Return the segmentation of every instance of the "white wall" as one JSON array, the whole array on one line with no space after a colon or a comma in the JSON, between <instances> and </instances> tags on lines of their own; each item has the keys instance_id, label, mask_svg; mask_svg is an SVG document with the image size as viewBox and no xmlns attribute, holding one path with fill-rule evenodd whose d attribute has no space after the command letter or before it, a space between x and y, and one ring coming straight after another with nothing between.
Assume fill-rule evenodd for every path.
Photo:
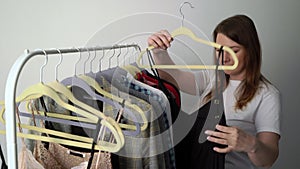
<instances>
[{"instance_id":1,"label":"white wall","mask_svg":"<svg viewBox=\"0 0 300 169\"><path fill-rule=\"evenodd\" d=\"M178 9L182 1L166 0L156 0L148 1L134 0L124 1L109 0L73 1L69 0L61 1L56 0L48 1L28 0L24 1L6 0L1 0L0 9L0 73L0 100L4 100L5 80L12 65L19 55L26 49L33 50L37 48L59 48L77 46L84 46L88 44L108 45L124 38L126 33L152 32L162 28L173 29L180 25L180 20L174 16L180 17ZM250 1L230 0L225 1L211 0L191 0L196 9L183 8L186 19L197 27L210 38L211 33L215 25L223 19L234 14L244 13L250 16L255 22L260 36L263 49L263 73L278 87L282 94L283 103L282 128L282 136L280 144L280 156L273 168L278 169L286 168L291 169L299 167L300 148L299 144L300 140L297 123L300 119L297 105L300 93L298 89L300 85L298 72L300 71L299 64L298 44L300 23L299 22L299 13L300 1L296 0L254 0ZM37 82L39 78L39 67L44 62L43 58L39 58L29 62L21 76L18 88L20 91L30 84ZM143 46L146 44L146 35L135 40ZM50 69L46 69L46 78L50 79L54 77ZM69 71L73 68L65 62L64 71ZM132 20L132 15L141 16L136 23ZM144 12L158 12L163 14L145 14ZM207 58L203 55L202 61L206 62ZM113 27L120 24L120 29ZM1 136L1 143L5 138ZM111 30L104 34L110 27ZM54 59L53 64L58 61Z\"/></svg>"}]
</instances>

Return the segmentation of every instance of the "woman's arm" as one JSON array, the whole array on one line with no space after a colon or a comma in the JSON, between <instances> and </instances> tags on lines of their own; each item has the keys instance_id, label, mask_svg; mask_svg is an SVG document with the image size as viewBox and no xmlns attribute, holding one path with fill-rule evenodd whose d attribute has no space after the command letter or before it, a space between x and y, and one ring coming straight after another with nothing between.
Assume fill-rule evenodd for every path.
<instances>
[{"instance_id":1,"label":"woman's arm","mask_svg":"<svg viewBox=\"0 0 300 169\"><path fill-rule=\"evenodd\" d=\"M266 92L261 91L263 98L261 102L259 107L255 108L256 112L254 124L257 131L256 135L251 134L247 133L239 128L234 126L230 127L223 126L217 125L216 128L220 132L211 131L207 131L208 136L209 134L208 140L218 143L228 145L228 147L223 149L221 148L215 148L215 151L224 153L232 151L245 152L247 153L249 158L254 165L267 168L271 167L276 160L278 156L279 152L280 126L280 110L281 112L280 96L279 92L274 88L272 86L268 86ZM238 113L244 113L243 111Z\"/></svg>"},{"instance_id":2,"label":"woman's arm","mask_svg":"<svg viewBox=\"0 0 300 169\"><path fill-rule=\"evenodd\" d=\"M220 132L214 131L205 131L209 135L208 140L219 144L228 145L226 148L222 148L214 147L214 151L221 153L227 153L233 151L242 152L246 152L249 158L254 165L267 168L271 167L276 160L278 156L279 152L278 144L280 136L278 134L270 132L261 132L254 136L250 135L246 133L242 130L236 127L230 127L218 125L217 124L216 128Z\"/></svg>"},{"instance_id":3,"label":"woman's arm","mask_svg":"<svg viewBox=\"0 0 300 169\"><path fill-rule=\"evenodd\" d=\"M252 150L253 151L248 152L248 155L250 159L255 165L265 167L270 168L272 165L276 160L279 154L279 146L278 144L280 136L278 134L269 132L262 132L257 134L256 138L254 138L254 146Z\"/></svg>"},{"instance_id":4,"label":"woman's arm","mask_svg":"<svg viewBox=\"0 0 300 169\"><path fill-rule=\"evenodd\" d=\"M156 64L161 65L159 64L166 65L173 65L175 64L168 54L167 50L171 45L171 41L172 43L173 39L167 30L163 30L158 32L151 35L148 39L148 45L150 46L154 46L153 53L154 60ZM159 74L161 78L173 84L178 87L181 91L194 95L197 94L194 74L190 72L179 70L181 69L159 69Z\"/></svg>"}]
</instances>

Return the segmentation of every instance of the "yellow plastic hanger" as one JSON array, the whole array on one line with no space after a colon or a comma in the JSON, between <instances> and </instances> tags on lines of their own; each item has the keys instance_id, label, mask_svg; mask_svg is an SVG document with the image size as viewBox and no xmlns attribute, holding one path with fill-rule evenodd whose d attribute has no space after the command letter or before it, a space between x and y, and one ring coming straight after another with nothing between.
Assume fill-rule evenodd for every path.
<instances>
[{"instance_id":1,"label":"yellow plastic hanger","mask_svg":"<svg viewBox=\"0 0 300 169\"><path fill-rule=\"evenodd\" d=\"M80 101L76 98L75 98L73 94L67 87L62 84L58 82L57 77L57 71L58 67L62 60L62 56L61 52L57 49L60 54L60 61L56 66L55 70L56 74L56 80L45 85L53 89L56 92L60 93L75 105L80 107L89 112L103 119L106 118L105 114L102 112ZM74 120L75 118L78 122L80 117L69 116L65 115L61 115L57 113L47 113L47 116L53 115L53 116L65 119ZM136 130L136 126L120 123L115 125L119 125L115 127L120 127L129 129ZM86 122L86 120L84 118L82 121ZM39 112L39 113L44 114L43 112ZM29 110L27 104L27 110ZM47 58L46 54L45 55Z\"/></svg>"},{"instance_id":2,"label":"yellow plastic hanger","mask_svg":"<svg viewBox=\"0 0 300 169\"><path fill-rule=\"evenodd\" d=\"M92 87L99 93L106 97L107 97L113 100L118 102L119 103L123 103L124 100L124 105L128 107L137 111L141 117L143 121L143 123L141 127L141 131L143 131L147 128L148 124L147 119L144 113L141 109L141 108L136 105L129 102L117 96L113 95L110 93L102 89L100 85L98 84L96 80L91 77L85 75L81 75L78 77L82 79L86 82ZM121 124L124 128L135 130L136 128L136 126L135 125Z\"/></svg>"},{"instance_id":3,"label":"yellow plastic hanger","mask_svg":"<svg viewBox=\"0 0 300 169\"><path fill-rule=\"evenodd\" d=\"M141 109L141 108L134 104L132 104L124 99L114 95L102 89L101 87L96 80L89 76L85 75L85 72L83 75L79 75L78 77L85 81L88 85L95 89L96 91L104 96L113 100L121 104L124 102L124 105L132 109L137 111L141 117L143 121L142 123L143 123L141 127L141 131L143 131L147 128L148 124L147 118L146 117L144 113ZM134 130L136 130L136 126L135 125L123 124L118 124L124 128ZM89 56L90 54L88 50ZM114 54L110 57L111 58ZM84 69L85 71L85 68Z\"/></svg>"},{"instance_id":4,"label":"yellow plastic hanger","mask_svg":"<svg viewBox=\"0 0 300 169\"><path fill-rule=\"evenodd\" d=\"M37 84L31 86L26 89L16 98L15 102L18 103L34 99L37 99L43 96L47 96L54 100L55 102L65 109L78 114L90 120L91 123L97 123L97 121L98 117L84 110L78 108L65 102L57 92L48 86L43 83L42 84L43 78L43 70L45 66L46 66L48 62L48 58L47 53L43 50L45 57L45 63L41 66L40 73L40 82ZM72 97L69 92L67 94L68 97Z\"/></svg>"},{"instance_id":5,"label":"yellow plastic hanger","mask_svg":"<svg viewBox=\"0 0 300 169\"><path fill-rule=\"evenodd\" d=\"M21 95L17 97L16 102L19 103L23 101L26 101L30 99L35 99L40 98L35 96L40 96L40 95L49 97L52 99L61 106L67 109L68 110L75 112L89 119L89 122L96 123L97 123L98 119L98 117L87 112L83 110L68 104L63 101L52 89L45 85L41 83L38 83L38 84L31 86L24 91ZM113 128L109 128L111 129L116 128L113 130L117 130L120 132L118 136L114 136L117 137L123 136L124 137L117 123L109 117L102 116L104 117L101 119L108 119L111 126L113 123ZM5 102L1 101L0 104L3 105L0 112L1 117L0 119L2 123L6 123L5 122L3 118L3 114L5 110L4 103ZM38 131L44 131L44 128L34 128ZM59 136L61 136L68 133L60 133L63 134ZM29 129L26 125L22 126ZM66 138L71 138L67 136ZM93 118L95 119L90 119Z\"/></svg>"},{"instance_id":6,"label":"yellow plastic hanger","mask_svg":"<svg viewBox=\"0 0 300 169\"><path fill-rule=\"evenodd\" d=\"M52 142L71 146L83 148L90 149L93 141L93 138L85 137L67 133L62 132L43 128L28 125L22 124L20 126L25 129L38 132L41 134L41 133L45 133L51 135L61 137L61 138L50 137L32 134L17 133L17 136L20 137L35 140L39 140L48 142ZM118 136L122 136L122 132L121 131L117 131L113 129L114 127L107 121L108 119L104 120L101 120L101 125L103 125L110 129L114 136L118 137L114 137L116 141L116 143L112 143L104 141L98 141L98 145L101 145L96 147L97 150L101 150L111 152L116 152L120 150L124 145L124 138ZM0 130L0 134L6 134L6 130ZM71 138L76 141L67 140ZM108 121L113 121L113 119L112 119ZM62 139L65 138L67 139Z\"/></svg>"},{"instance_id":7,"label":"yellow plastic hanger","mask_svg":"<svg viewBox=\"0 0 300 169\"><path fill-rule=\"evenodd\" d=\"M78 106L94 115L99 117L102 119L106 118L105 114L99 110L96 109L80 101L76 98L75 98L73 94L69 89L67 86L65 86L58 81L57 74L58 67L61 63L63 58L62 54L59 49L55 49L60 53L60 60L58 64L56 65L55 70L55 81L45 84L48 86L58 93L63 94L64 98L65 97L75 105Z\"/></svg>"},{"instance_id":8,"label":"yellow plastic hanger","mask_svg":"<svg viewBox=\"0 0 300 169\"><path fill-rule=\"evenodd\" d=\"M97 123L99 118L91 113L73 106L63 101L59 95L53 89L46 85L41 82L39 83L31 86L23 91L21 95L16 98L16 102L19 103L33 99L39 98L43 96L48 96L61 106L66 109L79 114L87 119L92 123ZM120 128L116 122L112 119L110 117L102 116L100 123L111 131L113 136L117 142L111 146L100 148L101 149L106 149L110 151L115 151L120 149L124 144L124 136ZM80 141L84 140L84 137L78 136L71 134L66 133L47 129L28 125L20 124L22 128L27 128L25 129L37 131L41 133L46 133L51 135L55 135L64 138L71 138ZM77 147L82 147L82 144L77 144L69 140L62 140L54 138L43 138L43 136L30 135L19 133L24 137L41 140L60 143ZM1 107L0 116L0 120L4 125L5 123L3 116L5 110L4 101L0 102ZM86 138L85 140L94 140L91 138ZM73 97L68 93L67 92L68 97ZM42 73L41 75L41 80L42 82ZM45 64L40 68L42 69ZM48 59L46 56L46 62ZM47 55L45 52L45 56Z\"/></svg>"},{"instance_id":9,"label":"yellow plastic hanger","mask_svg":"<svg viewBox=\"0 0 300 169\"><path fill-rule=\"evenodd\" d=\"M78 100L74 96L72 92L65 86L60 83L56 80L55 81L48 83L47 82L47 86L51 87L52 89L61 94L65 97L75 105L80 107L85 110L86 110L91 113L103 119L104 118L106 117L104 113L99 110L96 109Z\"/></svg>"},{"instance_id":10,"label":"yellow plastic hanger","mask_svg":"<svg viewBox=\"0 0 300 169\"><path fill-rule=\"evenodd\" d=\"M130 74L135 77L137 74L141 72L141 69L140 69L133 65L127 65L120 67L125 70Z\"/></svg>"},{"instance_id":11,"label":"yellow plastic hanger","mask_svg":"<svg viewBox=\"0 0 300 169\"><path fill-rule=\"evenodd\" d=\"M127 65L120 66L121 68L125 70L130 74L135 77L137 73L140 73L141 71L142 70L136 67L136 66L131 64L127 64ZM127 51L125 55L124 53L124 57L129 54L129 50L127 47ZM134 56L130 56L128 57L132 57ZM136 51L138 51L137 48Z\"/></svg>"},{"instance_id":12,"label":"yellow plastic hanger","mask_svg":"<svg viewBox=\"0 0 300 169\"><path fill-rule=\"evenodd\" d=\"M47 113L48 118L49 117L58 118L67 120L71 120L90 123L92 122L88 119L84 117L68 115L52 112L45 112L39 110L35 110L37 111L34 111L34 114L45 116L46 116L46 113ZM26 107L27 112L31 112L33 110L30 107L30 102L29 99L26 103L25 109Z\"/></svg>"},{"instance_id":13,"label":"yellow plastic hanger","mask_svg":"<svg viewBox=\"0 0 300 169\"><path fill-rule=\"evenodd\" d=\"M80 107L97 116L103 119L104 118L106 118L106 115L102 112L80 101L76 99L72 93L68 88L57 81L53 81L55 82L51 82L48 84L47 85L52 88L56 91L62 94L68 99L75 105ZM136 130L136 126L120 123L116 124L122 128L130 129L135 130ZM79 117L74 117L75 119L80 120ZM50 115L48 112L47 115L51 116ZM85 121L87 120L82 120Z\"/></svg>"},{"instance_id":14,"label":"yellow plastic hanger","mask_svg":"<svg viewBox=\"0 0 300 169\"><path fill-rule=\"evenodd\" d=\"M73 94L67 87L62 84L58 82L57 75L57 71L58 67L61 63L63 58L62 54L58 48L57 50L60 54L60 60L58 64L56 65L55 70L55 74L56 72L55 78L56 80L47 84L47 85L57 92L64 95L65 97L75 105L80 107L89 112L101 118L102 119L109 119L111 125L120 133L121 133L120 138L122 135L122 144L124 144L124 137L121 131L120 126L124 124L117 125L119 124L111 118L109 118L102 112L80 101L76 98L75 98Z\"/></svg>"},{"instance_id":15,"label":"yellow plastic hanger","mask_svg":"<svg viewBox=\"0 0 300 169\"><path fill-rule=\"evenodd\" d=\"M43 96L48 96L61 106L68 110L73 111L83 116L84 117L79 117L71 116L55 113L48 113L47 116L53 117L70 120L80 120L86 122L92 123L96 123L96 120L98 117L90 113L77 108L71 105L70 105L63 100L61 98L54 90L47 86L41 83L37 83L39 84L33 85L31 86L24 91L21 95L17 97L16 102L19 103L23 101L27 101L26 106L27 111L29 111L30 110L28 105L30 100L35 99L37 99ZM4 101L0 101L1 105L3 104L1 111L2 115L5 110L4 103ZM38 111L43 115L45 114L41 111ZM0 118L0 121L3 122L3 119Z\"/></svg>"},{"instance_id":16,"label":"yellow plastic hanger","mask_svg":"<svg viewBox=\"0 0 300 169\"><path fill-rule=\"evenodd\" d=\"M91 143L93 142L93 138L85 137L67 133L48 129L24 124L20 124L20 127L33 131L39 132L40 133L44 133L55 136L61 137L62 138L57 138L38 135L32 134L17 133L17 136L20 137L36 140L39 140L48 142L52 142L76 147L85 148L91 148ZM100 124L108 128L112 133L116 141L116 143L112 143L103 141L98 141L98 142L100 146L97 146L96 149L111 152L116 152L120 150L124 145L124 136L121 130L118 126L118 125L113 119L109 117L106 117L100 121ZM3 101L0 101L1 108L0 115L0 119L1 123L5 124L5 120L3 118L4 113L5 109ZM0 134L4 134L7 132L4 130L0 130ZM76 141L66 140L71 138Z\"/></svg>"},{"instance_id":17,"label":"yellow plastic hanger","mask_svg":"<svg viewBox=\"0 0 300 169\"><path fill-rule=\"evenodd\" d=\"M188 37L197 42L219 49L221 48L221 45L214 42L207 41L202 39L198 37L188 28L183 26L183 23L180 27L172 32L171 31L171 36L174 38L180 35L184 35ZM152 68L165 69L216 69L216 65L152 65ZM234 61L234 64L230 66L224 65L219 65L218 68L220 70L234 70L238 65L238 60L236 55L232 49L226 46L223 46L223 50L228 52L232 57ZM140 68L151 68L151 66L149 65L144 65L140 63L144 54L147 50L151 50L154 49L154 46L150 46L141 52L137 60L137 63ZM188 2L184 2L181 6L180 11L182 15L183 19L184 17L184 16L181 11L182 6L186 3L189 3L191 7L192 7L190 3Z\"/></svg>"},{"instance_id":18,"label":"yellow plastic hanger","mask_svg":"<svg viewBox=\"0 0 300 169\"><path fill-rule=\"evenodd\" d=\"M4 124L5 122L4 118L3 120L3 115L5 111L5 102L4 101L0 101L0 108L1 106L0 113L1 116L0 117L0 122Z\"/></svg>"},{"instance_id":19,"label":"yellow plastic hanger","mask_svg":"<svg viewBox=\"0 0 300 169\"><path fill-rule=\"evenodd\" d=\"M59 105L67 110L74 112L90 120L91 123L96 123L98 118L98 117L90 113L79 108L74 106L67 103L63 100L62 101L61 96L58 95L57 92L48 86L40 82L40 83L33 85L24 90L16 99L16 102L19 103L23 101L29 101L27 100L37 99L41 97L41 96L45 96L49 97L55 101Z\"/></svg>"}]
</instances>

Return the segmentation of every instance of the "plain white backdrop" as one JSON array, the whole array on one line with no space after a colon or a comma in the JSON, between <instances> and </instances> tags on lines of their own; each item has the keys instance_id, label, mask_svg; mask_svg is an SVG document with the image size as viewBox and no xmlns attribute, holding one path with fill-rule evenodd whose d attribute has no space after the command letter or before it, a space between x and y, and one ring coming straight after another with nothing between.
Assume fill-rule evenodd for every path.
<instances>
[{"instance_id":1,"label":"plain white backdrop","mask_svg":"<svg viewBox=\"0 0 300 169\"><path fill-rule=\"evenodd\" d=\"M1 0L0 7L0 100L4 100L5 86L8 73L12 65L25 49L33 50L38 48L47 49L51 48L78 47L89 44L110 45L121 40L128 34L145 33L134 41L142 46L146 45L147 32L153 32L162 29L173 29L180 26L180 21L175 17L180 17L179 7L183 0L154 0L150 1L138 0L123 1L119 0L63 1L56 0L48 1L28 0L24 1L8 0ZM300 139L298 127L300 117L298 105L300 93L299 88L300 84L299 51L298 43L300 36L299 32L300 24L299 15L300 1L296 0L254 0L250 1L230 0L225 1L211 0L190 0L196 8L192 9L184 7L185 16L188 21L201 30L201 33L211 40L211 33L215 26L224 18L237 14L246 14L254 20L259 34L263 51L263 59L262 72L270 81L274 83L281 92L282 96L282 137L280 141L280 157L272 168L277 169L297 169L300 165L299 159L300 153ZM39 82L39 68L43 63L43 58L38 58L29 62L22 73L18 86L18 91L22 91L26 86ZM66 75L73 73L73 67L69 64L64 62L62 66ZM54 74L51 70L46 68L45 73L47 79L53 79ZM205 63L211 53L202 54L200 59ZM143 16L135 22L129 18L134 15ZM5 136L1 136L1 146L5 148ZM144 17L145 13L157 13L150 16ZM52 59L54 65L58 60ZM200 58L193 58L198 62ZM105 33L108 28L113 28ZM116 29L116 25L121 26ZM1 124L1 129L5 128Z\"/></svg>"}]
</instances>

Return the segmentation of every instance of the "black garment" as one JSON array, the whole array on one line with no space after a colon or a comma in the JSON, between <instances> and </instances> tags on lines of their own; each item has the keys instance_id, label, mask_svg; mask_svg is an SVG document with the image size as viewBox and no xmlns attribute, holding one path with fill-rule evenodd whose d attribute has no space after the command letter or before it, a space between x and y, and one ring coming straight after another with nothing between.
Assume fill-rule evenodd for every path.
<instances>
[{"instance_id":1,"label":"black garment","mask_svg":"<svg viewBox=\"0 0 300 169\"><path fill-rule=\"evenodd\" d=\"M211 102L208 102L202 107L198 110L198 114L195 122L191 129L187 135L180 143L175 146L176 164L177 169L224 169L225 154L215 152L212 147L224 147L224 145L220 145L209 141L205 141L204 143L199 144L199 138L201 130L202 129L207 117L210 108ZM223 114L219 124L226 125L225 117L223 112ZM187 119L195 117L194 115L185 115Z\"/></svg>"},{"instance_id":2,"label":"black garment","mask_svg":"<svg viewBox=\"0 0 300 169\"><path fill-rule=\"evenodd\" d=\"M1 169L7 169L8 167L5 161L4 155L0 144L0 155L2 162Z\"/></svg>"},{"instance_id":3,"label":"black garment","mask_svg":"<svg viewBox=\"0 0 300 169\"><path fill-rule=\"evenodd\" d=\"M142 70L140 77L140 78L136 79L144 83L143 78L153 79L153 84L147 84L153 87L161 90L166 96L169 102L171 110L172 123L174 123L176 120L178 116L181 106L180 99L181 101L180 94L180 93L177 87L171 83L163 79L162 79L158 76L153 75L146 70ZM174 92L176 93L173 93Z\"/></svg>"},{"instance_id":4,"label":"black garment","mask_svg":"<svg viewBox=\"0 0 300 169\"><path fill-rule=\"evenodd\" d=\"M84 97L90 97L84 90L78 87L74 86L72 86L71 90L75 98L80 101L102 112L103 112L103 102L98 100L88 99ZM100 127L98 123L97 125L97 129L96 130L92 129L89 129L76 126L71 126L71 134L87 137L94 138L98 136L99 128ZM64 146L70 148L73 150L84 152L91 152L91 149L79 148L78 147ZM72 111L72 115L77 116L79 115L75 114ZM96 90L95 92L96 94L101 95ZM72 105L74 103L69 102L69 104L71 104ZM94 90L93 88L92 90ZM74 106L76 106L75 104Z\"/></svg>"},{"instance_id":5,"label":"black garment","mask_svg":"<svg viewBox=\"0 0 300 169\"><path fill-rule=\"evenodd\" d=\"M121 91L129 94L145 101L151 104L155 110L154 109L153 113L163 113L158 116L155 114L156 119L148 123L148 128L140 134L143 138L147 138L156 135L156 133L150 133L150 126L158 123L159 127L159 132L157 135L164 132L170 128L170 123L169 125L171 114L167 114L166 112L161 112L165 109L158 100L151 96L145 93L148 93L143 91L145 90L140 90L136 87L140 85L135 86L130 80L123 81L124 78L126 78L127 73L124 69L116 68L113 72L107 73L101 72L97 74L99 81L103 77L108 81L116 88ZM148 162L153 159L157 159L159 164L158 168L163 168L172 169L176 168L175 165L175 161L173 157L172 159L170 153L173 149L166 152L149 157L138 158L124 157L117 154L111 154L112 161L112 167L115 169L124 168L126 165L135 167L131 164L140 161L145 165L143 168L150 168L147 166L151 163ZM167 141L167 138L163 138L163 141L158 143L167 146L169 145L169 141ZM165 167L159 167L163 165ZM172 144L170 147L172 148ZM102 82L97 82L100 83Z\"/></svg>"}]
</instances>

